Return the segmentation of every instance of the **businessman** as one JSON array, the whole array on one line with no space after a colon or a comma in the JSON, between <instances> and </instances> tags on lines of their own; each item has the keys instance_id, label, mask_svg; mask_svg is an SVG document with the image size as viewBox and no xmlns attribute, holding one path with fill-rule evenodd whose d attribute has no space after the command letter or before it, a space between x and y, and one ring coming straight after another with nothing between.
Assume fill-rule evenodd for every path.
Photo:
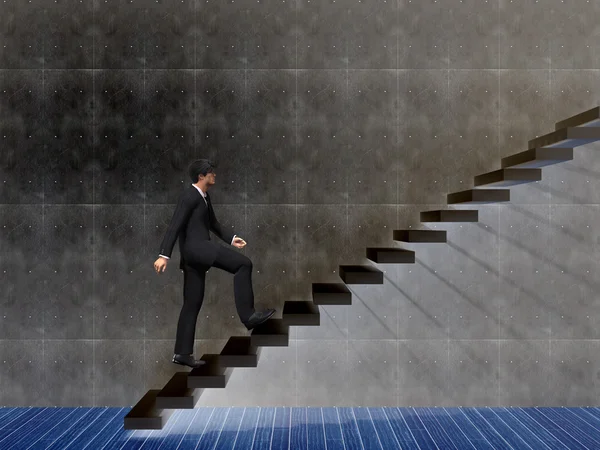
<instances>
[{"instance_id":1,"label":"businessman","mask_svg":"<svg viewBox=\"0 0 600 450\"><path fill-rule=\"evenodd\" d=\"M180 267L184 272L184 302L179 316L173 360L174 363L196 368L206 362L192 358L196 322L204 297L206 271L213 266L234 274L234 291L236 308L239 318L249 330L263 323L273 315L276 310L270 309L260 312L255 311L251 277L252 263L249 258L227 247L221 245L210 238L209 230L213 231L220 239L238 248L242 248L246 245L245 241L233 233L223 230L214 213L208 191L215 184L216 176L214 169L217 165L205 159L193 161L189 168L189 175L193 182L180 196L175 211L161 245L159 257L153 265L157 273L164 272L176 239L179 238L180 258Z\"/></svg>"}]
</instances>

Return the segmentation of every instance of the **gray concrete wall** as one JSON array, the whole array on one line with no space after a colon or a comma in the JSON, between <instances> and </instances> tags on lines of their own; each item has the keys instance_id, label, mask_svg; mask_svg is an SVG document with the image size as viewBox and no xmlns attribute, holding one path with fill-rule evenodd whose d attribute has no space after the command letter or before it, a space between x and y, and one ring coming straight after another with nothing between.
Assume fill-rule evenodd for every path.
<instances>
[{"instance_id":1,"label":"gray concrete wall","mask_svg":"<svg viewBox=\"0 0 600 450\"><path fill-rule=\"evenodd\" d=\"M321 327L291 327L289 348L264 348L257 369L235 369L225 390L206 390L197 405L421 406L426 405L595 405L599 402L598 253L600 146L577 147L573 161L543 169L543 181L512 188L510 204L479 206L480 223L423 225L418 212L448 207L445 194L471 188L474 176L500 168L500 158L526 150L529 140L553 130L555 122L599 105L598 2L476 1L266 1L206 2L197 0L16 2L0 3L0 250L0 405L134 405L148 389L161 387L180 367L171 363L177 319L182 302L183 273L178 269L178 246L165 273L157 276L152 267L181 189L188 184L187 163L199 157L219 161L217 185L210 191L218 219L248 242L241 252L252 260L256 307L277 307L279 318L286 300L311 300L312 282L339 282L338 265L367 263L367 246L393 246L392 229L429 227L448 230L448 244L403 244L417 253L414 265L376 265L385 272L384 285L352 285L353 306L321 307ZM230 335L248 335L235 314L232 274L211 268L197 325L195 356L219 352Z\"/></svg>"}]
</instances>

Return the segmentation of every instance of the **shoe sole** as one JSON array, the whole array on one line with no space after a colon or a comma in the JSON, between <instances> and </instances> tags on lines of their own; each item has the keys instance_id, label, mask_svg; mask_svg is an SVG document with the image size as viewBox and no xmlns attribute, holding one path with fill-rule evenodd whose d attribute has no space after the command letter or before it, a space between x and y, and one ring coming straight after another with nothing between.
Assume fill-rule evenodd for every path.
<instances>
[{"instance_id":1,"label":"shoe sole","mask_svg":"<svg viewBox=\"0 0 600 450\"><path fill-rule=\"evenodd\" d=\"M258 322L250 327L246 326L247 329L250 330L264 323L265 322L275 314L275 311L272 311L271 314L270 314L262 320Z\"/></svg>"}]
</instances>

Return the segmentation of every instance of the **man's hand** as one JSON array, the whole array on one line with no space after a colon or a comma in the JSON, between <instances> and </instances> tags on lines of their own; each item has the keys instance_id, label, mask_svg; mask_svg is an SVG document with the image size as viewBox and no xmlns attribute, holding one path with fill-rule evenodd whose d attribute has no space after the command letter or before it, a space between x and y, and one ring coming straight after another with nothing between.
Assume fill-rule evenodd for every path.
<instances>
[{"instance_id":1,"label":"man's hand","mask_svg":"<svg viewBox=\"0 0 600 450\"><path fill-rule=\"evenodd\" d=\"M161 257L160 257L155 261L154 266L155 269L158 274L162 271L163 273L166 268L168 259Z\"/></svg>"},{"instance_id":2,"label":"man's hand","mask_svg":"<svg viewBox=\"0 0 600 450\"><path fill-rule=\"evenodd\" d=\"M238 248L243 248L246 244L246 242L241 238L236 236L233 241L232 245Z\"/></svg>"}]
</instances>

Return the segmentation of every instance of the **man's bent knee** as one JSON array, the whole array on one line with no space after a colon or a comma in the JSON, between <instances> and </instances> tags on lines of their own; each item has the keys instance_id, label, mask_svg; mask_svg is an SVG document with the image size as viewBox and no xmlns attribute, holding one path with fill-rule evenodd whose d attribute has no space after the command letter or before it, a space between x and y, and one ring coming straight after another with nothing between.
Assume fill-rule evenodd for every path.
<instances>
[{"instance_id":1,"label":"man's bent knee","mask_svg":"<svg viewBox=\"0 0 600 450\"><path fill-rule=\"evenodd\" d=\"M242 265L246 267L251 268L253 267L253 265L252 261L248 258L247 257L243 260Z\"/></svg>"}]
</instances>

